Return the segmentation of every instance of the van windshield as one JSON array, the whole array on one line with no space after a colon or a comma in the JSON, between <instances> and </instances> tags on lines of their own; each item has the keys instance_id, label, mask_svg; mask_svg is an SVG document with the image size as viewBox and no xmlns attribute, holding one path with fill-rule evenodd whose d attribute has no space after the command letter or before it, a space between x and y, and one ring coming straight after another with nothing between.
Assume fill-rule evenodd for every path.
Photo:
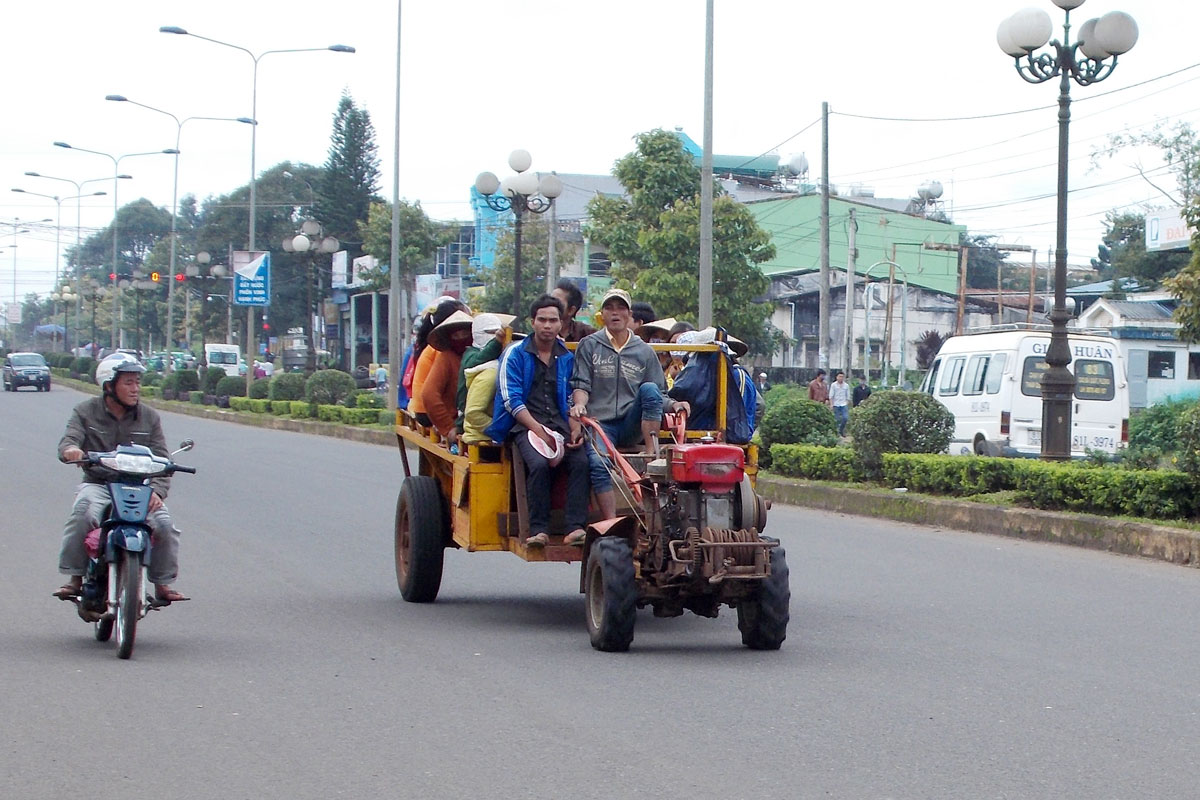
<instances>
[{"instance_id":1,"label":"van windshield","mask_svg":"<svg viewBox=\"0 0 1200 800\"><path fill-rule=\"evenodd\" d=\"M209 364L236 364L236 354L230 352L214 351L210 351L209 356Z\"/></svg>"},{"instance_id":2,"label":"van windshield","mask_svg":"<svg viewBox=\"0 0 1200 800\"><path fill-rule=\"evenodd\" d=\"M1103 401L1112 400L1115 396L1115 384L1113 363L1107 361L1084 359L1072 361L1068 368L1077 376L1074 397L1079 400L1092 400ZM1041 379L1048 368L1043 356L1030 356L1025 359L1021 385L1022 393L1027 396L1042 397Z\"/></svg>"}]
</instances>

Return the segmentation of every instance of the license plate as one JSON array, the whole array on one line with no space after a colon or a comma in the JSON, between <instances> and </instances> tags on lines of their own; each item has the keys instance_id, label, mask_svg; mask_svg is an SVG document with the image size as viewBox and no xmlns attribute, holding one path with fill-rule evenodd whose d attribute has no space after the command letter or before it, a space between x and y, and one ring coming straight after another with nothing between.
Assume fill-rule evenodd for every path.
<instances>
[{"instance_id":1,"label":"license plate","mask_svg":"<svg viewBox=\"0 0 1200 800\"><path fill-rule=\"evenodd\" d=\"M1028 429L1028 440L1031 445L1036 445L1040 446L1041 442L1041 433L1040 429Z\"/></svg>"}]
</instances>

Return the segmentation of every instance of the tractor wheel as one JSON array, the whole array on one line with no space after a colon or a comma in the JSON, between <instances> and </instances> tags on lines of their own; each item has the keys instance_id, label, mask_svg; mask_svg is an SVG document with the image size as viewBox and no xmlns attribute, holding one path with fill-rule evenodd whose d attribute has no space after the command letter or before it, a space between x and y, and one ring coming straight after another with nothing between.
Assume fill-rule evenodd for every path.
<instances>
[{"instance_id":1,"label":"tractor wheel","mask_svg":"<svg viewBox=\"0 0 1200 800\"><path fill-rule=\"evenodd\" d=\"M592 646L600 651L619 652L628 651L633 638L636 613L637 590L631 546L626 539L614 537L601 537L596 540L590 550L586 566L585 588L588 632Z\"/></svg>"},{"instance_id":2,"label":"tractor wheel","mask_svg":"<svg viewBox=\"0 0 1200 800\"><path fill-rule=\"evenodd\" d=\"M778 650L785 638L789 617L790 596L789 575L784 548L776 547L770 551L770 576L761 582L756 596L742 602L738 607L738 625L744 645L754 650Z\"/></svg>"},{"instance_id":3,"label":"tractor wheel","mask_svg":"<svg viewBox=\"0 0 1200 800\"><path fill-rule=\"evenodd\" d=\"M395 519L395 566L398 586L405 601L419 603L433 602L438 593L442 576L445 535L444 509L439 485L434 478L426 476L411 476L404 480L399 494Z\"/></svg>"}]
</instances>

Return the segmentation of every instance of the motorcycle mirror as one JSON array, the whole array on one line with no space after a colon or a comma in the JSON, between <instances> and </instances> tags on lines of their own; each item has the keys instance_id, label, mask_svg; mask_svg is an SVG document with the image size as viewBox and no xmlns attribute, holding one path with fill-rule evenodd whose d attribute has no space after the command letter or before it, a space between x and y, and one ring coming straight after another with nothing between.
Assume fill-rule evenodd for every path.
<instances>
[{"instance_id":1,"label":"motorcycle mirror","mask_svg":"<svg viewBox=\"0 0 1200 800\"><path fill-rule=\"evenodd\" d=\"M185 439L180 444L178 449L171 454L172 456L179 453L191 450L195 444L193 439Z\"/></svg>"}]
</instances>

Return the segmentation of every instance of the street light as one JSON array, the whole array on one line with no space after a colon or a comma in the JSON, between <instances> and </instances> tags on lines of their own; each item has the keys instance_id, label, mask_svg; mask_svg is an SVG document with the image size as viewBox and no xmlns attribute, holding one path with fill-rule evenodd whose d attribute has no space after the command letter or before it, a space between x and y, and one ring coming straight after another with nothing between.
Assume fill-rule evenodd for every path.
<instances>
[{"instance_id":1,"label":"street light","mask_svg":"<svg viewBox=\"0 0 1200 800\"><path fill-rule=\"evenodd\" d=\"M1071 356L1066 324L1071 315L1066 306L1068 160L1070 108L1070 81L1086 86L1107 78L1115 68L1118 56L1127 52L1137 43L1138 31L1134 18L1123 12L1114 11L1080 25L1077 42L1070 42L1070 11L1083 4L1084 0L1052 0L1065 13L1062 41L1052 40L1053 22L1045 11L1033 7L1018 11L1000 24L996 39L1002 51L1013 58L1016 71L1027 82L1037 84L1059 77L1057 206L1054 304L1050 317L1052 324L1051 340L1045 359L1048 366L1042 381L1042 458L1049 460L1068 460L1071 452L1072 402L1076 380L1068 368ZM1053 50L1034 56L1034 52L1048 43Z\"/></svg>"},{"instance_id":2,"label":"street light","mask_svg":"<svg viewBox=\"0 0 1200 800\"><path fill-rule=\"evenodd\" d=\"M193 116L180 119L177 115L153 106L129 99L123 95L111 94L104 98L109 101L128 103L172 118L178 127L175 148L176 152L175 157L172 208L171 233L171 245L169 261L171 280L168 285L167 302L168 307L167 332L167 350L171 351L173 338L173 326L174 296L173 285L176 272L177 234L177 209L179 166L179 151L183 126L188 122L196 120L238 122L244 124L255 125L255 120L246 117L230 118L223 117ZM173 371L173 360L169 359L166 367L167 371Z\"/></svg>"},{"instance_id":3,"label":"street light","mask_svg":"<svg viewBox=\"0 0 1200 800\"><path fill-rule=\"evenodd\" d=\"M474 187L490 208L497 212L512 211L514 218L514 237L515 241L513 313L520 319L527 312L521 308L522 253L521 248L523 216L525 212L544 213L552 207L554 200L563 192L563 184L556 175L551 174L540 177L530 170L532 159L527 151L518 149L509 154L508 165L517 173L501 181L492 172L483 172L477 176Z\"/></svg>"},{"instance_id":4,"label":"street light","mask_svg":"<svg viewBox=\"0 0 1200 800\"><path fill-rule=\"evenodd\" d=\"M35 171L25 171L26 176L69 183L75 186L77 192L76 199L77 214L76 225L76 258L80 258L81 244L81 202L79 198L87 195L82 192L82 188L85 184L110 180L107 176L102 178L90 179L78 182L70 179L42 174ZM75 313L75 326L77 332L80 328L80 315L82 311L82 293L81 276L79 270L81 265L76 263L75 280L76 284L75 291L76 298ZM132 179L132 175L120 174L117 179Z\"/></svg>"},{"instance_id":5,"label":"street light","mask_svg":"<svg viewBox=\"0 0 1200 800\"><path fill-rule=\"evenodd\" d=\"M299 233L282 241L283 251L300 253L309 252L313 254L309 259L309 268L307 280L307 318L306 326L309 332L309 344L305 367L310 373L315 371L317 346L316 333L313 321L315 310L313 293L315 265L315 254L319 252L331 255L339 250L340 244L336 237L324 235L323 227L320 222L310 219L303 222Z\"/></svg>"},{"instance_id":6,"label":"street light","mask_svg":"<svg viewBox=\"0 0 1200 800\"><path fill-rule=\"evenodd\" d=\"M78 297L71 290L69 284L63 284L60 288L56 289L51 295L51 300L56 304L62 301L63 305L64 324L63 327L63 352L67 352L67 335L66 337L68 309L71 302L75 301Z\"/></svg>"},{"instance_id":7,"label":"street light","mask_svg":"<svg viewBox=\"0 0 1200 800\"><path fill-rule=\"evenodd\" d=\"M190 265L186 269L186 273L189 279L208 279L219 280L228 278L230 285L226 295L218 295L205 290L202 298L209 302L213 297L220 297L226 300L226 333L225 344L232 344L232 304L233 294L232 283L233 279L224 265L220 264L213 264L208 270L209 275L202 275L201 270L212 262L212 255L206 251L199 251L195 256L195 263ZM190 325L189 320L187 337L189 350L191 346Z\"/></svg>"},{"instance_id":8,"label":"street light","mask_svg":"<svg viewBox=\"0 0 1200 800\"><path fill-rule=\"evenodd\" d=\"M55 226L56 234L55 284L59 284L60 276L61 236L61 205L64 200L77 199L77 205L80 198L86 196L105 196L106 192L100 191L68 197L62 197L29 191L19 188L12 188L12 192L51 199L56 202L57 210ZM77 295L71 292L64 287L61 293L65 295L70 295L72 299L76 299ZM64 311L64 351L66 348L66 316ZM79 244L79 234L78 211L77 212L77 252ZM78 316L75 323L78 329Z\"/></svg>"},{"instance_id":9,"label":"street light","mask_svg":"<svg viewBox=\"0 0 1200 800\"><path fill-rule=\"evenodd\" d=\"M119 287L115 286L119 272L118 263L118 203L119 165L123 159L130 157L163 154L178 155L178 149L165 149L158 151L151 151L125 154L117 156L104 152L73 146L65 142L55 141L54 146L107 157L114 163L113 187L114 211L112 225L113 233L112 261L114 289L112 348L116 349L118 345L117 339L118 333L118 310L120 306L120 296Z\"/></svg>"},{"instance_id":10,"label":"street light","mask_svg":"<svg viewBox=\"0 0 1200 800\"><path fill-rule=\"evenodd\" d=\"M12 252L13 259L12 274L12 301L14 308L19 308L18 301L17 278L17 243L16 239L19 234L29 233L30 229L21 227L22 225L33 224L37 224L54 221L48 218L42 220L32 221L21 221L18 217L11 222L3 223L12 226L11 236L13 237ZM11 334L11 323L7 323L7 316L6 323L10 329L10 339L14 338ZM9 342L11 348L14 342Z\"/></svg>"}]
</instances>

